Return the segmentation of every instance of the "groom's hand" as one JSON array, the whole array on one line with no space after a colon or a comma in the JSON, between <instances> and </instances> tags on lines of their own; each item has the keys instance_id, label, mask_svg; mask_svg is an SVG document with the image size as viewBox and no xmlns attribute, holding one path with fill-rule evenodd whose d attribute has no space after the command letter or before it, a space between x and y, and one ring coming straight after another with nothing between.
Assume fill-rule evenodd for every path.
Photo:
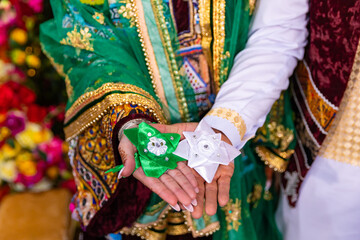
<instances>
[{"instance_id":1,"label":"groom's hand","mask_svg":"<svg viewBox=\"0 0 360 240\"><path fill-rule=\"evenodd\" d=\"M226 205L229 200L230 184L231 180L234 170L234 163L232 162L227 165L219 165L219 166L212 182L208 184L194 169L193 171L196 178L198 182L199 188L199 192L197 198L198 206L196 206L192 215L195 218L199 218L203 215L204 202L205 200L205 210L206 214L211 216L215 214L217 210L217 202L222 207ZM231 144L231 142L225 135L220 132L222 135L222 141ZM215 130L216 133L220 131Z\"/></svg>"}]
</instances>

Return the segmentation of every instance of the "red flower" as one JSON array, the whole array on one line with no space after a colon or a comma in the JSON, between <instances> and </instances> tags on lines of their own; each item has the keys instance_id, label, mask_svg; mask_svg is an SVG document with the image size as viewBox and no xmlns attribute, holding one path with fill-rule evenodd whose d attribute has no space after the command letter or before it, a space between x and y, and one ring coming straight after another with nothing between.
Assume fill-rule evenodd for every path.
<instances>
[{"instance_id":1,"label":"red flower","mask_svg":"<svg viewBox=\"0 0 360 240\"><path fill-rule=\"evenodd\" d=\"M28 88L23 86L20 86L18 92L19 97L21 102L22 103L26 105L27 105L31 104L35 102L36 96L34 92Z\"/></svg>"},{"instance_id":2,"label":"red flower","mask_svg":"<svg viewBox=\"0 0 360 240\"><path fill-rule=\"evenodd\" d=\"M28 120L32 122L38 122L36 123L43 122L43 121L47 114L47 111L45 107L38 106L38 105L33 104L29 106L28 105L27 116Z\"/></svg>"},{"instance_id":3,"label":"red flower","mask_svg":"<svg viewBox=\"0 0 360 240\"><path fill-rule=\"evenodd\" d=\"M20 106L20 102L18 97L11 87L7 84L4 84L0 86L0 113L5 113L11 109L14 108L19 108Z\"/></svg>"}]
</instances>

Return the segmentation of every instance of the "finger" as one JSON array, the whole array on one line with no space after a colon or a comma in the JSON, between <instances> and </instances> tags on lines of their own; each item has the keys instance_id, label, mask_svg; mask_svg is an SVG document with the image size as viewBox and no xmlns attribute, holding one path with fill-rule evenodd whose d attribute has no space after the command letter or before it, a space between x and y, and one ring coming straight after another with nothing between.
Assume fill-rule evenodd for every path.
<instances>
[{"instance_id":1,"label":"finger","mask_svg":"<svg viewBox=\"0 0 360 240\"><path fill-rule=\"evenodd\" d=\"M199 192L198 183L190 167L189 167L183 162L177 162L178 165L177 170L178 168L191 184L193 187L195 192L197 193Z\"/></svg>"},{"instance_id":2,"label":"finger","mask_svg":"<svg viewBox=\"0 0 360 240\"><path fill-rule=\"evenodd\" d=\"M121 140L118 148L121 159L124 166L124 167L120 173L119 174L119 178L122 177L126 177L130 176L133 172L135 168L135 162L134 153L136 152L136 148L135 147L125 135Z\"/></svg>"},{"instance_id":3,"label":"finger","mask_svg":"<svg viewBox=\"0 0 360 240\"><path fill-rule=\"evenodd\" d=\"M144 173L142 168L140 167L134 172L133 176L141 182L160 197L161 198L168 203L173 206L177 205L178 200L174 193L165 186L159 179L151 177L147 177Z\"/></svg>"},{"instance_id":4,"label":"finger","mask_svg":"<svg viewBox=\"0 0 360 240\"><path fill-rule=\"evenodd\" d=\"M210 183L205 183L205 212L209 215L211 216L215 214L217 209L217 183L218 182L214 181Z\"/></svg>"},{"instance_id":5,"label":"finger","mask_svg":"<svg viewBox=\"0 0 360 240\"><path fill-rule=\"evenodd\" d=\"M197 181L198 179L199 192L197 195L197 203L198 203L196 207L194 207L194 212L193 210L192 217L196 219L201 218L203 214L204 202L204 198L205 190L204 181L200 176L196 176Z\"/></svg>"},{"instance_id":6,"label":"finger","mask_svg":"<svg viewBox=\"0 0 360 240\"><path fill-rule=\"evenodd\" d=\"M229 196L231 177L229 176L222 176L224 177L220 177L217 181L218 185L218 201L220 206L222 207L226 205L229 200Z\"/></svg>"},{"instance_id":7,"label":"finger","mask_svg":"<svg viewBox=\"0 0 360 240\"><path fill-rule=\"evenodd\" d=\"M176 133L180 135L182 140L184 137L183 132L186 131L194 131L196 128L198 124L199 123L178 123L176 124L167 125L161 124L151 124L151 126L152 126L158 130L163 133Z\"/></svg>"},{"instance_id":8,"label":"finger","mask_svg":"<svg viewBox=\"0 0 360 240\"><path fill-rule=\"evenodd\" d=\"M175 170L170 170L166 173L174 179L179 186L179 187L183 189L190 198L192 204L196 205L196 194L194 188L184 175L183 175L181 171L177 169L173 169Z\"/></svg>"},{"instance_id":9,"label":"finger","mask_svg":"<svg viewBox=\"0 0 360 240\"><path fill-rule=\"evenodd\" d=\"M159 179L167 188L171 190L174 195L175 195L179 202L183 204L185 208L191 208L189 209L190 211L192 207L191 204L192 199L189 196L176 181L174 178L167 174L163 174Z\"/></svg>"}]
</instances>

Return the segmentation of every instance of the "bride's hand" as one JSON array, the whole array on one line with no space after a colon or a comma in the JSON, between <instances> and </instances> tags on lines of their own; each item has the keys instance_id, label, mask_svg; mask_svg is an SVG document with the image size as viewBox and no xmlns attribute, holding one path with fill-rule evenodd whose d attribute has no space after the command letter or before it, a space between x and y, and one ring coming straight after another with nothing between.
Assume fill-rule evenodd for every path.
<instances>
[{"instance_id":1,"label":"bride's hand","mask_svg":"<svg viewBox=\"0 0 360 240\"><path fill-rule=\"evenodd\" d=\"M120 141L118 148L124 166L123 170L119 173L119 177L127 177L132 174L137 179L168 203L176 210L179 211L181 206L178 203L182 204L186 209L192 212L193 210L193 206L197 205L196 195L199 191L198 184L190 168L183 162L178 162L175 169L170 169L159 178L147 177L144 173L143 169L140 166L133 174L135 167L135 162L134 155L137 150L136 148L124 134ZM152 124L153 127L164 133L179 133L183 139L182 131L193 131L196 127L198 123L188 123L186 124L163 125L157 124Z\"/></svg>"}]
</instances>

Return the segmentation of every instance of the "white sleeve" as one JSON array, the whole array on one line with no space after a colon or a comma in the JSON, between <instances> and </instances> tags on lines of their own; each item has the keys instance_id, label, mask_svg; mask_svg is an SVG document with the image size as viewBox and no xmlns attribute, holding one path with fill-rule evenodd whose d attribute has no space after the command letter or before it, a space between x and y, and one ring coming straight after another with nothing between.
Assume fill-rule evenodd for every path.
<instances>
[{"instance_id":1,"label":"white sleeve","mask_svg":"<svg viewBox=\"0 0 360 240\"><path fill-rule=\"evenodd\" d=\"M206 121L212 128L222 131L230 140L235 147L241 149L248 139L254 136L258 128L262 126L271 107L275 101L279 98L281 91L288 87L289 78L297 64L297 60L302 59L304 52L304 48L306 44L307 32L306 26L307 22L308 0L258 0L257 7L255 11L249 33L249 38L245 49L238 54L235 58L234 65L229 75L228 79L222 86L216 98L214 105L208 114L204 117L202 121Z\"/></svg>"}]
</instances>

